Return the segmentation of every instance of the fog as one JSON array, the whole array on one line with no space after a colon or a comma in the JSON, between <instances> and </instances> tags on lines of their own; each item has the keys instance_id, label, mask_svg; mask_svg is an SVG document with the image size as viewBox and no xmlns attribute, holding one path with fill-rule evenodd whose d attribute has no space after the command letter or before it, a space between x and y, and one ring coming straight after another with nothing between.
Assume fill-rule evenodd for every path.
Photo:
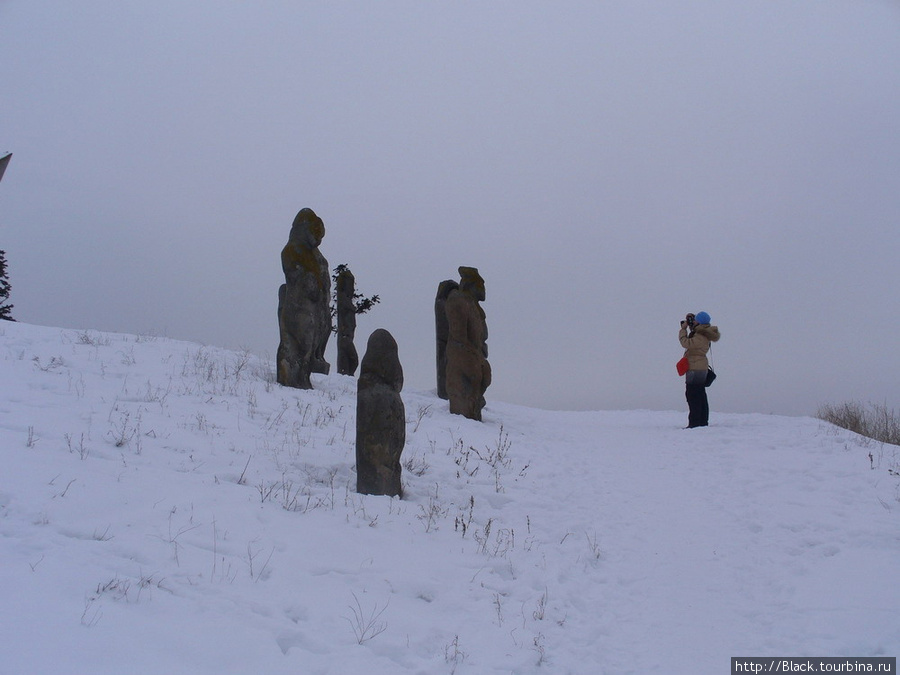
<instances>
[{"instance_id":1,"label":"fog","mask_svg":"<svg viewBox=\"0 0 900 675\"><path fill-rule=\"evenodd\" d=\"M711 410L806 415L824 403L857 400L900 406L898 293L900 240L900 3L883 1L652 2L332 3L0 0L0 150L14 153L0 186L0 248L6 251L16 319L42 325L153 334L275 355L280 256L296 211L310 206L326 223L322 252L332 266L348 264L364 295L379 294L381 303L360 318L356 342L361 355L370 331L386 327L398 341L408 389L434 388L434 297L439 281L454 278L460 265L477 267L486 281L492 386L486 398L551 409L685 409L683 383L676 375L678 321L688 312L707 311L724 335L711 354L719 377L710 392Z\"/></svg>"}]
</instances>

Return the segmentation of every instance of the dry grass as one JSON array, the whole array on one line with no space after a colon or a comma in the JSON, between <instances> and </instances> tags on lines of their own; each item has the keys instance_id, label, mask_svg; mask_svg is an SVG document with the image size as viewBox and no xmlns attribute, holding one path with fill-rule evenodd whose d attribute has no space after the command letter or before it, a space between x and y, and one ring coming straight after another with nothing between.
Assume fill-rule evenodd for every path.
<instances>
[{"instance_id":1,"label":"dry grass","mask_svg":"<svg viewBox=\"0 0 900 675\"><path fill-rule=\"evenodd\" d=\"M900 445L900 414L882 404L872 404L864 405L854 402L847 402L838 405L828 404L822 405L818 410L816 416L825 421L883 443Z\"/></svg>"}]
</instances>

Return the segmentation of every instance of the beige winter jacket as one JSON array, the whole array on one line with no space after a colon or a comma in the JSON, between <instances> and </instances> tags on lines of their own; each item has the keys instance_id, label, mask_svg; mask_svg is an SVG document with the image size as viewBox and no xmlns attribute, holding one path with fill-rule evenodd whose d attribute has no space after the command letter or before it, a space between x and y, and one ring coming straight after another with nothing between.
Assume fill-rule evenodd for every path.
<instances>
[{"instance_id":1,"label":"beige winter jacket","mask_svg":"<svg viewBox=\"0 0 900 675\"><path fill-rule=\"evenodd\" d=\"M696 325L693 332L689 335L686 323L680 328L679 339L689 363L689 370L706 370L709 364L707 354L711 343L720 340L720 333L717 326L706 324Z\"/></svg>"}]
</instances>

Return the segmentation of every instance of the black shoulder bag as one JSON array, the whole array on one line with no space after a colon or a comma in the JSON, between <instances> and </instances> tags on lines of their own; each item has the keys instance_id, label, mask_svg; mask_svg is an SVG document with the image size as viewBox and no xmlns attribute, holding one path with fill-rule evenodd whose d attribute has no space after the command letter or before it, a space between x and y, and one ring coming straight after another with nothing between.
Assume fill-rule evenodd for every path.
<instances>
[{"instance_id":1,"label":"black shoulder bag","mask_svg":"<svg viewBox=\"0 0 900 675\"><path fill-rule=\"evenodd\" d=\"M705 383L705 387L710 387L715 380L717 376L712 366L711 351L712 344L710 342L710 347L709 351L710 359L709 358L710 366L709 364Z\"/></svg>"}]
</instances>

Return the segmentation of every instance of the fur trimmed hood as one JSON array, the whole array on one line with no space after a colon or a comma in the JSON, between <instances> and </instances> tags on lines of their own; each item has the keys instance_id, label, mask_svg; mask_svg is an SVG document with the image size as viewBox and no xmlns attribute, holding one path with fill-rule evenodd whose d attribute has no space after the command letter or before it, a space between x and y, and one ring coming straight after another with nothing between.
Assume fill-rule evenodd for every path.
<instances>
[{"instance_id":1,"label":"fur trimmed hood","mask_svg":"<svg viewBox=\"0 0 900 675\"><path fill-rule=\"evenodd\" d=\"M721 338L720 332L717 326L708 324L702 324L695 326L695 333L701 334L711 342L716 342Z\"/></svg>"}]
</instances>

